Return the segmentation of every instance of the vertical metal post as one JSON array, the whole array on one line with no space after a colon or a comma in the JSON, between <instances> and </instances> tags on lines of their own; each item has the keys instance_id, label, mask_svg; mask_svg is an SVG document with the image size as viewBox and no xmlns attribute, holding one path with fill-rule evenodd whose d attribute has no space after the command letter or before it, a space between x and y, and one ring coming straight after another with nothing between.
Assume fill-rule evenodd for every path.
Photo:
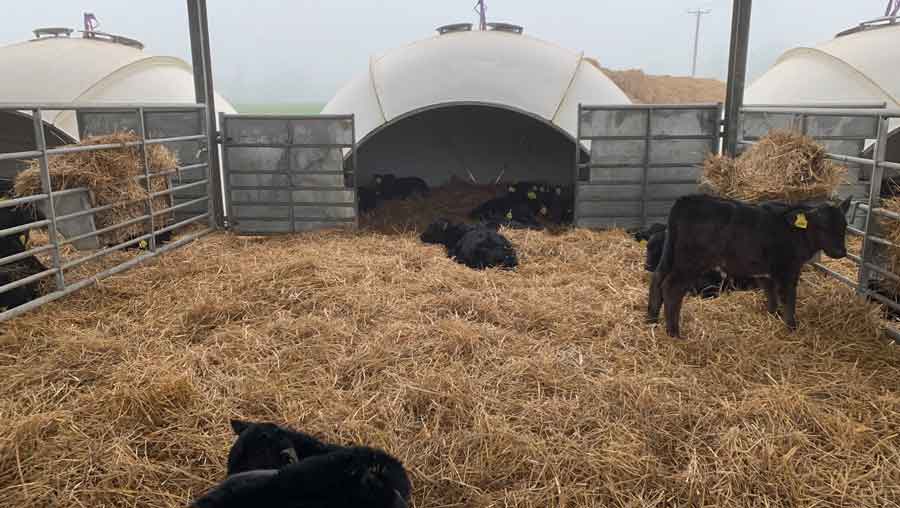
<instances>
[{"instance_id":1,"label":"vertical metal post","mask_svg":"<svg viewBox=\"0 0 900 508\"><path fill-rule=\"evenodd\" d=\"M730 51L725 110L725 142L723 148L725 153L734 156L737 151L739 118L743 104L743 95L746 78L749 34L752 5L752 0L733 0L733 6Z\"/></svg>"},{"instance_id":2,"label":"vertical metal post","mask_svg":"<svg viewBox=\"0 0 900 508\"><path fill-rule=\"evenodd\" d=\"M49 167L49 162L45 135L43 125L41 109L32 110L34 126L36 149L41 152L40 163L40 174L42 193L47 194L47 209L49 216L48 237L54 248L52 252L53 266L56 270L56 280L57 290L63 291L66 287L62 266L56 219L55 205Z\"/></svg>"},{"instance_id":3,"label":"vertical metal post","mask_svg":"<svg viewBox=\"0 0 900 508\"><path fill-rule=\"evenodd\" d=\"M868 210L866 215L858 283L858 292L863 295L868 294L869 286L869 270L866 264L874 261L872 252L873 246L869 236L878 234L878 221L873 210L880 205L880 198L884 169L882 164L885 160L889 127L888 119L882 116L878 116L878 135L875 147L873 151L873 168L871 176L868 204Z\"/></svg>"},{"instance_id":4,"label":"vertical metal post","mask_svg":"<svg viewBox=\"0 0 900 508\"><path fill-rule=\"evenodd\" d=\"M579 218L580 184L580 169L581 143L582 105L580 102L578 105L576 122L577 121L574 158L573 200L573 222L575 227L579 227L580 217Z\"/></svg>"},{"instance_id":5,"label":"vertical metal post","mask_svg":"<svg viewBox=\"0 0 900 508\"><path fill-rule=\"evenodd\" d=\"M645 141L642 173L641 186L641 227L647 226L647 205L648 175L651 153L651 134L652 116L653 108L649 106L645 109L647 115L645 127Z\"/></svg>"},{"instance_id":6,"label":"vertical metal post","mask_svg":"<svg viewBox=\"0 0 900 508\"><path fill-rule=\"evenodd\" d=\"M212 74L208 24L206 4L206 0L187 0L194 78L196 101L206 106L205 117L205 125L207 137L207 175L215 190L211 197L213 208L210 213L218 227L224 227L224 217L218 137L216 125L216 115Z\"/></svg>"},{"instance_id":7,"label":"vertical metal post","mask_svg":"<svg viewBox=\"0 0 900 508\"><path fill-rule=\"evenodd\" d=\"M352 170L352 179L351 181L355 198L354 203L354 211L356 219L356 228L359 229L359 198L358 191L359 187L358 180L357 151L356 134L355 113L351 117L352 133L351 146L352 154L351 158ZM343 160L343 155L340 156Z\"/></svg>"},{"instance_id":8,"label":"vertical metal post","mask_svg":"<svg viewBox=\"0 0 900 508\"><path fill-rule=\"evenodd\" d=\"M230 217L233 217L231 206L230 177L228 173L229 163L227 143L228 143L227 134L226 116L225 113L218 113L219 125L222 130L221 145L222 143L222 156L221 160L223 193L223 207L225 219L225 227L232 228ZM214 206L213 197L215 190L211 179L207 186L208 194L208 210L213 210ZM215 228L214 215L210 213L210 226Z\"/></svg>"},{"instance_id":9,"label":"vertical metal post","mask_svg":"<svg viewBox=\"0 0 900 508\"><path fill-rule=\"evenodd\" d=\"M137 108L138 120L138 129L141 143L140 147L141 151L144 170L144 174L145 188L147 193L146 206L147 214L149 215L150 237L148 244L151 252L156 250L156 244L155 223L153 213L153 204L152 189L149 162L150 159L146 142L145 117L145 113L143 108ZM167 168L158 168L161 169L169 169Z\"/></svg>"}]
</instances>

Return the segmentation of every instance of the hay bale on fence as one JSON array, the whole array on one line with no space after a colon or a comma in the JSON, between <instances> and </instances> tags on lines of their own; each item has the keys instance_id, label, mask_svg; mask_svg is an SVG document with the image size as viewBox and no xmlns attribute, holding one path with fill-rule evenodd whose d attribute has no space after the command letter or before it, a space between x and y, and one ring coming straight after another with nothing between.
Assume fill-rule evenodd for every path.
<instances>
[{"instance_id":1,"label":"hay bale on fence","mask_svg":"<svg viewBox=\"0 0 900 508\"><path fill-rule=\"evenodd\" d=\"M82 187L88 188L92 195L92 206L120 205L95 214L94 219L97 230L113 226L146 214L145 202L147 195L145 183L133 178L144 174L143 158L140 146L123 147L55 155L48 157L51 183L54 191ZM33 195L42 192L39 160L30 160L28 168L16 175L14 190L17 196ZM178 164L176 156L164 146L156 144L147 146L150 174L174 170ZM141 222L105 233L100 236L101 243L113 244L149 232L147 222ZM113 134L86 138L77 146L113 144L121 144L139 141L139 137L131 132L118 132ZM151 188L153 192L166 190L170 186L165 175L151 176ZM153 199L154 211L171 207L171 196L161 196ZM164 214L155 218L157 224L169 222L172 214Z\"/></svg>"},{"instance_id":2,"label":"hay bale on fence","mask_svg":"<svg viewBox=\"0 0 900 508\"><path fill-rule=\"evenodd\" d=\"M825 149L811 138L796 133L784 131L774 131L764 137L738 157L734 159L712 154L704 161L702 184L706 190L719 196L753 202L772 200L786 201L791 203L829 199L844 181L846 168L827 159Z\"/></svg>"}]
</instances>

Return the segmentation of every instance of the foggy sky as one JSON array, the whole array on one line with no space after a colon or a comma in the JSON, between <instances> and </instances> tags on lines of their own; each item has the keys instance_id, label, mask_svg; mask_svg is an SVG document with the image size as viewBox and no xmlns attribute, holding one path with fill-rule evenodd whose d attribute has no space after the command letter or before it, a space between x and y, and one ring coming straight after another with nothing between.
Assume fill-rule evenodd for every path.
<instances>
[{"instance_id":1,"label":"foggy sky","mask_svg":"<svg viewBox=\"0 0 900 508\"><path fill-rule=\"evenodd\" d=\"M474 0L208 0L215 88L233 103L258 103L326 101L352 76L366 69L369 56L432 35L436 26L457 22L475 22ZM501 21L524 25L526 33L595 57L605 66L617 69L640 68L651 74L689 75L695 19L685 11L699 7L713 10L702 19L698 76L725 78L732 0L561 0L540 2L533 0L487 0L489 21ZM93 12L101 22L100 30L135 38L145 43L148 53L178 56L190 62L190 49L185 1L179 0L130 1L122 0L1 0L4 21L0 26L0 45L29 39L33 28L51 26L82 27L82 11ZM886 0L755 0L750 47L750 77L756 77L767 69L783 51L799 45L811 45L831 39L839 31L883 14Z\"/></svg>"}]
</instances>

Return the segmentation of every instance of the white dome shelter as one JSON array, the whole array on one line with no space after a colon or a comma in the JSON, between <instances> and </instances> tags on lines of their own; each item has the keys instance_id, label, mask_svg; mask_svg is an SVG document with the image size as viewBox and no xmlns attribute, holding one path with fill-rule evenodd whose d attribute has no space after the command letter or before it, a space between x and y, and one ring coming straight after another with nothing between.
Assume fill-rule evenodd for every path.
<instances>
[{"instance_id":1,"label":"white dome shelter","mask_svg":"<svg viewBox=\"0 0 900 508\"><path fill-rule=\"evenodd\" d=\"M126 38L93 33L91 37L70 36L67 29L35 30L37 39L0 47L0 66L3 70L3 78L0 82L0 101L8 103L195 103L195 94L192 67L181 59L144 53L141 43ZM24 151L33 149L33 125L29 113L0 112L0 152ZM74 111L48 112L43 117L49 147L69 143L79 139ZM9 177L21 163L16 161L0 161L0 177ZM234 114L235 109L223 98L216 93L215 104L217 111ZM52 32L55 36L42 36Z\"/></svg>"},{"instance_id":2,"label":"white dome shelter","mask_svg":"<svg viewBox=\"0 0 900 508\"><path fill-rule=\"evenodd\" d=\"M781 56L775 65L747 88L744 100L746 104L851 103L885 102L888 108L900 108L900 18L889 18L861 24L857 27L841 33L835 39L814 47L801 47L789 50ZM894 132L888 148L888 160L900 161L900 135L896 130L900 125L896 120L890 123Z\"/></svg>"},{"instance_id":3,"label":"white dome shelter","mask_svg":"<svg viewBox=\"0 0 900 508\"><path fill-rule=\"evenodd\" d=\"M473 31L468 23L438 28L439 35L371 57L369 68L347 83L325 107L324 114L355 114L359 183L367 183L373 173L392 173L402 176L421 176L431 185L441 185L453 177L485 183L503 180L538 179L567 184L573 181L578 104L631 104L628 98L594 63L583 55L522 34L521 27L492 23L487 31Z\"/></svg>"}]
</instances>

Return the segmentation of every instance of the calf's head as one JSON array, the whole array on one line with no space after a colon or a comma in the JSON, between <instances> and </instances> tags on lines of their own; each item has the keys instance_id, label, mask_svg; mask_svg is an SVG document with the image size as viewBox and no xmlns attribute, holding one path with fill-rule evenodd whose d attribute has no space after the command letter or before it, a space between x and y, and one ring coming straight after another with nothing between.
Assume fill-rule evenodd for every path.
<instances>
[{"instance_id":1,"label":"calf's head","mask_svg":"<svg viewBox=\"0 0 900 508\"><path fill-rule=\"evenodd\" d=\"M840 259L847 255L845 239L847 225L846 216L852 201L848 198L837 206L826 204L820 205L809 211L802 211L796 210L789 213L787 217L793 228L805 230L814 248L822 250L828 256L835 259Z\"/></svg>"},{"instance_id":2,"label":"calf's head","mask_svg":"<svg viewBox=\"0 0 900 508\"><path fill-rule=\"evenodd\" d=\"M298 462L298 457L289 433L284 429L272 423L254 423L237 420L231 420L231 426L234 432L238 437L228 454L227 475L231 475L247 471L263 469L277 469Z\"/></svg>"}]
</instances>

